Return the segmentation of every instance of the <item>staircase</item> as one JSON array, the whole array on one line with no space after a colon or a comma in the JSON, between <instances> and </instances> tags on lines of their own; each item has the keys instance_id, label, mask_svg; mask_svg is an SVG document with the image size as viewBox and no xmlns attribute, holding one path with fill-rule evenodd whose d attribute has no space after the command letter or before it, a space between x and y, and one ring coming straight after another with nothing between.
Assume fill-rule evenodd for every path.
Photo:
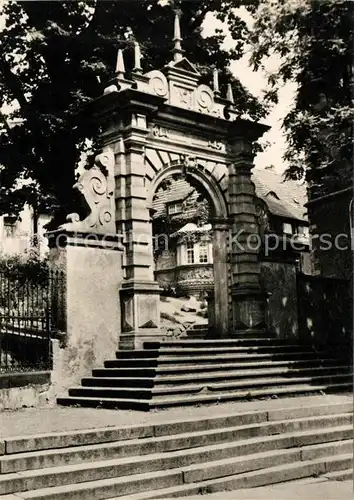
<instances>
[{"instance_id":1,"label":"staircase","mask_svg":"<svg viewBox=\"0 0 354 500\"><path fill-rule=\"evenodd\" d=\"M351 479L353 462L353 410L351 401L343 403L299 406L294 399L294 407L264 410L189 420L101 429L95 429L7 439L0 443L0 499L9 500L100 500L104 499L141 500L178 497L260 486L316 476L334 480Z\"/></svg>"},{"instance_id":2,"label":"staircase","mask_svg":"<svg viewBox=\"0 0 354 500\"><path fill-rule=\"evenodd\" d=\"M309 346L303 346L286 341L264 336L264 332L260 332L258 337L244 333L233 339L224 340L220 339L206 340L200 338L202 329L183 339L158 342L145 342L143 350L123 350L116 352L116 358L105 362L104 367L92 370L92 376L82 379L81 386L69 389L69 396L57 399L60 405L75 405L113 409L131 409L147 411L151 409L252 399L344 391L352 388L352 367L334 354L326 352L317 352Z\"/></svg>"}]
</instances>

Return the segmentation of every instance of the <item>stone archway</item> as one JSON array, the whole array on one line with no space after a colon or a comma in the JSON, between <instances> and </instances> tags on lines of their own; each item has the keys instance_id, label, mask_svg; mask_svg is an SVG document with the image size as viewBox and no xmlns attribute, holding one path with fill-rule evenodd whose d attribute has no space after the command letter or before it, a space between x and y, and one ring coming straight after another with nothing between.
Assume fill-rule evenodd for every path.
<instances>
[{"instance_id":1,"label":"stone archway","mask_svg":"<svg viewBox=\"0 0 354 500\"><path fill-rule=\"evenodd\" d=\"M174 57L162 70L153 70L143 75L139 64L126 79L123 64L115 79L105 88L103 96L92 103L92 115L101 128L100 139L103 146L112 148L114 154L115 212L116 232L123 235L124 256L122 265L124 277L120 292L122 308L122 331L120 337L120 347L128 348L141 347L144 341L160 336L160 288L154 277L154 265L152 248L152 230L150 186L169 171L183 172L210 196L215 214L213 225L216 242L213 247L220 252L213 256L220 269L214 267L219 289L215 286L215 325L219 335L232 336L243 330L252 331L264 324L264 299L260 283L259 247L252 245L252 237L257 237L259 230L256 213L255 188L251 180L254 154L253 143L267 130L266 126L240 118L233 101L231 87L226 98L221 97L217 84L214 89L199 83L201 75L193 64L176 49Z\"/></svg>"},{"instance_id":2,"label":"stone archway","mask_svg":"<svg viewBox=\"0 0 354 500\"><path fill-rule=\"evenodd\" d=\"M209 316L209 328L220 337L227 337L230 329L230 316L229 299L231 292L229 280L229 234L231 230L227 201L220 184L220 179L214 177L212 172L203 167L196 158L186 157L183 161L175 160L170 163L164 164L147 186L147 205L151 209L153 205L153 197L160 183L171 176L181 174L185 179L208 199L212 216L210 222L212 224L213 244L213 259L214 289L211 303L212 317Z\"/></svg>"}]
</instances>

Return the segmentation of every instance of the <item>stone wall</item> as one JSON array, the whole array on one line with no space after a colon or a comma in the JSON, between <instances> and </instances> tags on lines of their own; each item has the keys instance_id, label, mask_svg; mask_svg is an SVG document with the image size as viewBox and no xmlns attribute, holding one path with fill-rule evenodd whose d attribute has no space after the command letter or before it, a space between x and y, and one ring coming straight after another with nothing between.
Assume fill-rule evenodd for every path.
<instances>
[{"instance_id":1,"label":"stone wall","mask_svg":"<svg viewBox=\"0 0 354 500\"><path fill-rule=\"evenodd\" d=\"M267 261L261 262L261 278L262 286L267 295L266 318L267 326L270 332L274 332L278 338L297 339L299 335L298 326L296 274L296 267L295 263Z\"/></svg>"},{"instance_id":2,"label":"stone wall","mask_svg":"<svg viewBox=\"0 0 354 500\"><path fill-rule=\"evenodd\" d=\"M157 271L168 270L172 270L176 267L177 263L176 256L176 251L173 249L165 249L156 257L155 266L155 270Z\"/></svg>"},{"instance_id":3,"label":"stone wall","mask_svg":"<svg viewBox=\"0 0 354 500\"><path fill-rule=\"evenodd\" d=\"M104 248L104 242L98 242L76 236L67 235L63 234L63 246L51 248L50 258L54 269L60 269L65 275L66 286L64 311L65 315L61 323L65 329L62 333L62 341L53 347L53 362L52 387L56 395L66 394L68 388L79 384L82 377L90 375L93 368L101 367L106 359L110 359L118 347L121 333L121 310L119 296L119 291L123 281L122 256L122 249L113 242L107 242Z\"/></svg>"},{"instance_id":4,"label":"stone wall","mask_svg":"<svg viewBox=\"0 0 354 500\"><path fill-rule=\"evenodd\" d=\"M10 373L0 374L0 411L9 410L17 410L23 408L46 406L54 403L53 394L51 390L51 376L50 372L25 372L23 373Z\"/></svg>"},{"instance_id":5,"label":"stone wall","mask_svg":"<svg viewBox=\"0 0 354 500\"><path fill-rule=\"evenodd\" d=\"M352 299L353 285L352 280L335 279L312 276L299 275L297 280L299 315L299 324L300 338L307 343L312 343L320 347L329 347L342 350L346 350L351 353L352 331L352 316L353 312Z\"/></svg>"},{"instance_id":6,"label":"stone wall","mask_svg":"<svg viewBox=\"0 0 354 500\"><path fill-rule=\"evenodd\" d=\"M312 260L314 273L326 277L342 278L347 279L351 276L353 264L350 243L349 205L353 195L352 189L349 189L320 199L314 200L308 204L308 213L311 224L312 241L313 245ZM319 237L328 234L330 245L326 243L321 243Z\"/></svg>"}]
</instances>

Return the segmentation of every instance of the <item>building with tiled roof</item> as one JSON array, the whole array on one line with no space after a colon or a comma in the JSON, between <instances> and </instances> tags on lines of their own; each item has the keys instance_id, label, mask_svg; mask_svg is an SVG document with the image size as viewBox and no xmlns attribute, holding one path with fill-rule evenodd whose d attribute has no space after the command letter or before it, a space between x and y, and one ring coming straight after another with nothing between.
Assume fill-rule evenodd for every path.
<instances>
[{"instance_id":1,"label":"building with tiled roof","mask_svg":"<svg viewBox=\"0 0 354 500\"><path fill-rule=\"evenodd\" d=\"M170 179L156 191L153 201L155 246L155 275L163 289L174 288L190 293L212 289L214 280L213 270L212 227L208 224L209 212L208 201L184 179ZM270 167L262 170L256 168L252 173L258 199L257 207L262 236L275 234L284 239L294 238L303 245L304 251L296 255L291 252L284 251L284 244L279 252L273 252L275 259L298 259L300 266L309 272L308 227L305 205L306 201L306 187L295 181L285 181L284 177Z\"/></svg>"}]
</instances>

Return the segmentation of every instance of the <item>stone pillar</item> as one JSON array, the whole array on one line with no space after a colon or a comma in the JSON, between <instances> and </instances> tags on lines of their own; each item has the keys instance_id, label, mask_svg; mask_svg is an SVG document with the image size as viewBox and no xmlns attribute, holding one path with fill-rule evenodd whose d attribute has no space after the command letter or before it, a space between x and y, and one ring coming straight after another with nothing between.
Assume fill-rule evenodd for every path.
<instances>
[{"instance_id":1,"label":"stone pillar","mask_svg":"<svg viewBox=\"0 0 354 500\"><path fill-rule=\"evenodd\" d=\"M211 222L213 230L213 260L214 282L214 290L213 297L214 313L213 335L217 337L226 338L229 336L229 282L228 275L229 271L228 266L228 253L230 236L231 220L219 218L213 218Z\"/></svg>"},{"instance_id":2,"label":"stone pillar","mask_svg":"<svg viewBox=\"0 0 354 500\"><path fill-rule=\"evenodd\" d=\"M55 368L52 377L55 394L60 395L66 393L68 388L79 384L83 376L90 376L93 368L102 367L105 360L113 358L118 347L121 319L119 297L119 291L122 281L122 263L123 247L118 241L118 237L113 235L83 234L58 230L48 234L50 250L50 260L54 270L62 271L64 288L60 294L64 303L60 309L60 317L56 318L56 326L61 335L60 349L57 348Z\"/></svg>"},{"instance_id":3,"label":"stone pillar","mask_svg":"<svg viewBox=\"0 0 354 500\"><path fill-rule=\"evenodd\" d=\"M265 298L260 285L260 265L259 256L261 249L259 230L256 216L255 193L255 187L251 179L251 173L254 155L252 151L252 141L245 138L236 138L231 141L232 162L229 166L229 209L232 220L232 242L231 247L232 287L233 331L265 328Z\"/></svg>"},{"instance_id":4,"label":"stone pillar","mask_svg":"<svg viewBox=\"0 0 354 500\"><path fill-rule=\"evenodd\" d=\"M160 324L160 309L159 305L161 290L153 275L154 268L153 253L151 208L147 204L147 192L145 186L145 143L148 132L145 114L131 116L131 128L124 138L124 165L118 166L118 176L123 174L125 178L125 189L123 193L124 199L124 209L117 213L117 226L122 227L125 238L125 261L124 265L125 273L125 279L121 288L122 312L122 334L120 340L120 349L141 348L144 341L154 339L161 335ZM117 204L121 203L118 197Z\"/></svg>"}]
</instances>

